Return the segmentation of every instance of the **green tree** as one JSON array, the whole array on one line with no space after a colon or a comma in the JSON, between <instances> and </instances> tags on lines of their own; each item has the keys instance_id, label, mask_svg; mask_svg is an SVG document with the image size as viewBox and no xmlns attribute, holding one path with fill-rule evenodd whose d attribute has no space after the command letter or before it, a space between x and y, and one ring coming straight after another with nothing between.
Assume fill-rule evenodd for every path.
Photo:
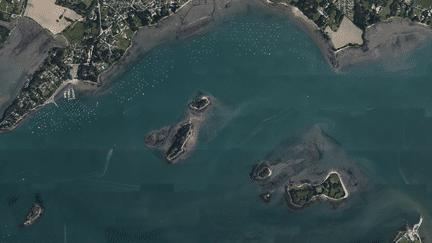
<instances>
[{"instance_id":1,"label":"green tree","mask_svg":"<svg viewBox=\"0 0 432 243\"><path fill-rule=\"evenodd\" d=\"M395 2L394 0L390 6L390 16L396 16L398 7L399 7L399 5L398 1L395 0Z\"/></svg>"},{"instance_id":2,"label":"green tree","mask_svg":"<svg viewBox=\"0 0 432 243\"><path fill-rule=\"evenodd\" d=\"M325 17L322 15L320 15L320 16L316 22L315 22L319 28L323 27L325 25L326 21Z\"/></svg>"},{"instance_id":3,"label":"green tree","mask_svg":"<svg viewBox=\"0 0 432 243\"><path fill-rule=\"evenodd\" d=\"M377 11L372 10L369 15L370 17L368 22L369 24L370 25L380 22L380 16L375 12Z\"/></svg>"},{"instance_id":4,"label":"green tree","mask_svg":"<svg viewBox=\"0 0 432 243\"><path fill-rule=\"evenodd\" d=\"M169 15L169 9L167 5L166 4L163 4L162 8L161 6L161 16L164 17Z\"/></svg>"},{"instance_id":5,"label":"green tree","mask_svg":"<svg viewBox=\"0 0 432 243\"><path fill-rule=\"evenodd\" d=\"M140 19L142 26L145 26L149 24L150 22L150 18L151 14L149 10L145 10L143 11L135 11L134 14Z\"/></svg>"},{"instance_id":6,"label":"green tree","mask_svg":"<svg viewBox=\"0 0 432 243\"><path fill-rule=\"evenodd\" d=\"M413 10L414 9L410 9L407 16L408 16L408 18L412 19L414 15Z\"/></svg>"},{"instance_id":7,"label":"green tree","mask_svg":"<svg viewBox=\"0 0 432 243\"><path fill-rule=\"evenodd\" d=\"M354 19L353 23L360 28L360 29L365 30L367 26L367 16L364 12L361 6L359 1L356 1L354 7Z\"/></svg>"},{"instance_id":8,"label":"green tree","mask_svg":"<svg viewBox=\"0 0 432 243\"><path fill-rule=\"evenodd\" d=\"M0 25L0 45L4 43L7 39L9 35L10 31L9 29L5 27Z\"/></svg>"},{"instance_id":9,"label":"green tree","mask_svg":"<svg viewBox=\"0 0 432 243\"><path fill-rule=\"evenodd\" d=\"M313 21L316 23L320 17L320 14L319 13L315 13L313 16Z\"/></svg>"},{"instance_id":10,"label":"green tree","mask_svg":"<svg viewBox=\"0 0 432 243\"><path fill-rule=\"evenodd\" d=\"M321 7L324 7L327 3L327 1L325 0L321 1L317 4Z\"/></svg>"},{"instance_id":11,"label":"green tree","mask_svg":"<svg viewBox=\"0 0 432 243\"><path fill-rule=\"evenodd\" d=\"M329 17L332 19L335 19L336 15L336 10L331 10L330 15L329 13Z\"/></svg>"},{"instance_id":12,"label":"green tree","mask_svg":"<svg viewBox=\"0 0 432 243\"><path fill-rule=\"evenodd\" d=\"M174 12L179 8L178 4L175 2L171 5L173 6L170 6L171 11Z\"/></svg>"}]
</instances>

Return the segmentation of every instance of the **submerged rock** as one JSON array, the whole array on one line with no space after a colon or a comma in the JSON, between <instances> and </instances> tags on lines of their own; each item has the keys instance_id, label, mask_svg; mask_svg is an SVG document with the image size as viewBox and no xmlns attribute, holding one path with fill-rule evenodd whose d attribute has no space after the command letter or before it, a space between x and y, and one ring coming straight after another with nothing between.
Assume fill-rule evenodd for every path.
<instances>
[{"instance_id":1,"label":"submerged rock","mask_svg":"<svg viewBox=\"0 0 432 243\"><path fill-rule=\"evenodd\" d=\"M260 197L261 198L263 202L268 203L266 204L270 203L272 195L270 192L268 192L261 194Z\"/></svg>"}]
</instances>

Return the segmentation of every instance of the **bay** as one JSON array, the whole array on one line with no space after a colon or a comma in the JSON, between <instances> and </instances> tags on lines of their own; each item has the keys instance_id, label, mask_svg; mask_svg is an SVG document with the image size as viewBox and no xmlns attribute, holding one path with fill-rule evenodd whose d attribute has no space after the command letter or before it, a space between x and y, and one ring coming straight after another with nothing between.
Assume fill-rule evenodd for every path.
<instances>
[{"instance_id":1,"label":"bay","mask_svg":"<svg viewBox=\"0 0 432 243\"><path fill-rule=\"evenodd\" d=\"M334 74L306 33L292 21L278 15L270 15L263 10L252 9L227 20L213 29L186 42L161 46L144 55L101 97L96 99L78 94L74 100L60 98L56 103L40 111L14 132L0 135L0 181L2 186L0 228L0 242L83 242L319 242L386 242L406 220L413 226L421 215L426 219L421 229L430 230L432 180L429 176L431 153L432 86L428 80L431 45L426 43L413 53L393 61L383 60L354 67L341 74ZM271 206L265 205L259 198L259 190L250 182L249 175L253 165L257 163L280 142L303 127L320 123L328 124L331 134L377 182L371 190L358 193L350 203L334 212L325 204L317 204L301 212L289 212L283 201ZM217 118L220 126L211 141L200 140L195 149L185 161L171 166L158 159L143 143L144 136L150 131L177 121L182 115L187 103L199 91L208 92L218 99L227 113ZM46 212L35 225L24 229L17 228L36 195L41 195ZM12 198L19 198L12 205L8 203Z\"/></svg>"}]
</instances>

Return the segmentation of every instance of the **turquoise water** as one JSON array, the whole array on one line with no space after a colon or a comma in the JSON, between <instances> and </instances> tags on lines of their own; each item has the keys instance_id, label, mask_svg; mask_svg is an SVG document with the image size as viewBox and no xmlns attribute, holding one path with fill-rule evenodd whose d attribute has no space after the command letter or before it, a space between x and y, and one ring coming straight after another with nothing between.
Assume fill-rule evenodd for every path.
<instances>
[{"instance_id":1,"label":"turquoise water","mask_svg":"<svg viewBox=\"0 0 432 243\"><path fill-rule=\"evenodd\" d=\"M432 181L430 177L432 114L432 85L428 81L431 45L425 44L413 54L390 61L380 61L350 69L346 73L336 74L330 69L317 48L304 31L291 21L277 16L270 17L259 11L251 11L226 21L206 34L189 41L156 48L134 64L102 97L95 99L77 94L76 100L58 99L56 103L39 112L14 132L0 135L0 181L2 186L0 228L0 242L70 242L372 242L386 242L407 219L410 225L417 223L420 212L425 219L423 229L430 229ZM249 181L249 173L254 165L288 135L306 126L325 122L331 129L330 134L357 160L358 166L367 170L370 178L377 179L372 190L357 193L349 204L334 212L326 204L319 204L300 212L290 212L282 202L267 207L259 198L259 190ZM200 140L191 155L179 164L168 166L143 145L143 138L148 132L176 121L180 118L187 103L199 91L208 92L218 99L227 113L216 118L218 126L213 134L207 130L208 140ZM46 212L35 225L24 229L17 228L37 194L42 198ZM7 203L14 198L19 198L11 206Z\"/></svg>"}]
</instances>

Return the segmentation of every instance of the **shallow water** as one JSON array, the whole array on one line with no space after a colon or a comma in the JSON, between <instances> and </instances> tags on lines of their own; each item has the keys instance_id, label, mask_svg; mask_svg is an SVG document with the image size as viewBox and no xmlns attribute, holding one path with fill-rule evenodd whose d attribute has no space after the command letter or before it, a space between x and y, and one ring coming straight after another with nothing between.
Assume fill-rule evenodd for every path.
<instances>
[{"instance_id":1,"label":"shallow water","mask_svg":"<svg viewBox=\"0 0 432 243\"><path fill-rule=\"evenodd\" d=\"M431 183L430 172L432 116L432 86L428 80L429 44L408 57L402 57L394 62L378 62L354 68L343 74L334 74L313 42L294 22L276 16L264 18L261 11L230 19L216 30L187 42L162 46L148 53L129 70L98 100L78 95L76 100L58 99L56 103L40 111L14 132L0 135L0 180L2 184L0 228L0 242L88 242L318 242L386 242L407 219L410 225L417 223L420 212L428 221L420 228L431 229ZM281 141L305 126L319 123L328 124L329 132L357 161L359 168L364 168L375 182L371 190L357 193L350 202L337 211L332 211L327 204L317 204L301 212L290 212L282 201L271 206L264 205L259 198L259 190L250 182L249 175L253 165L257 163ZM223 125L215 138L209 142L199 141L195 149L187 159L173 166L168 166L143 145L143 138L148 132L176 121L181 117L188 101L196 95L197 91L209 92L227 107L227 113L220 120ZM41 195L46 212L34 226L24 229L17 228L33 201L36 193ZM19 198L10 207L6 199ZM399 63L417 63L404 66Z\"/></svg>"}]
</instances>

